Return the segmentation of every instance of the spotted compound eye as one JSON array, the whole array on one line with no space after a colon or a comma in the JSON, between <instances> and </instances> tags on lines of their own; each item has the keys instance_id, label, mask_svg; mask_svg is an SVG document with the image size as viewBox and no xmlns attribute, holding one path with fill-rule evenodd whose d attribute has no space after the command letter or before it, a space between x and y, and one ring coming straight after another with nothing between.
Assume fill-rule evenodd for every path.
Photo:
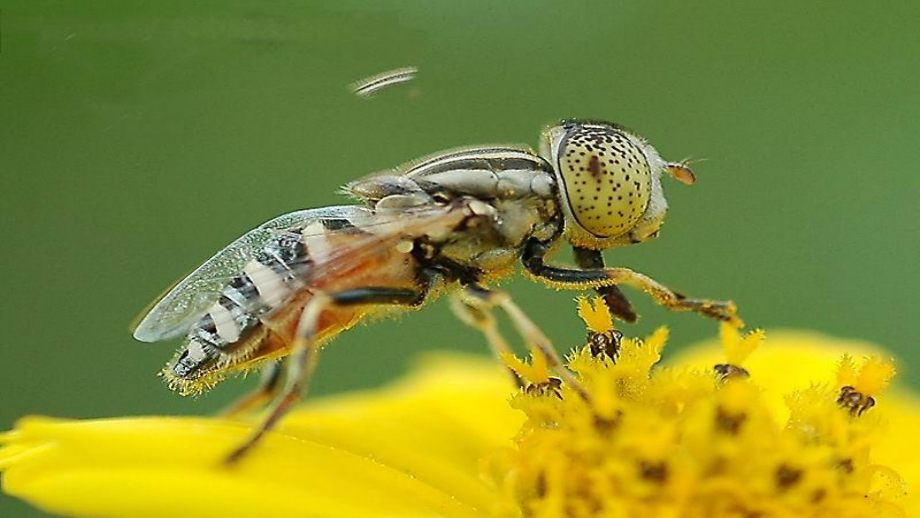
<instances>
[{"instance_id":1,"label":"spotted compound eye","mask_svg":"<svg viewBox=\"0 0 920 518\"><path fill-rule=\"evenodd\" d=\"M589 232L601 238L615 237L629 231L636 223L646 210L650 199L652 176L648 161L642 150L626 135L610 126L586 126L573 127L561 140L557 156L559 173L564 184L573 217L579 225Z\"/></svg>"}]
</instances>

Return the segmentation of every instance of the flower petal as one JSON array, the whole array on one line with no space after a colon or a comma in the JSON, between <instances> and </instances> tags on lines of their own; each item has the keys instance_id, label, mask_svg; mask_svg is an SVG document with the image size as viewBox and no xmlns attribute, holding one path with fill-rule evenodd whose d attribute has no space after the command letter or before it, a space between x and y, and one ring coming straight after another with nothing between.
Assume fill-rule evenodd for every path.
<instances>
[{"instance_id":1,"label":"flower petal","mask_svg":"<svg viewBox=\"0 0 920 518\"><path fill-rule=\"evenodd\" d=\"M509 406L508 400L515 391L506 373L495 360L456 354L441 353L427 356L410 376L387 389L327 398L313 403L285 419L280 429L284 432L318 441L377 459L381 462L405 471L477 508L486 508L494 503L495 495L480 479L478 462L481 457L498 448L512 446L514 437L524 420L524 415Z\"/></svg>"},{"instance_id":2,"label":"flower petal","mask_svg":"<svg viewBox=\"0 0 920 518\"><path fill-rule=\"evenodd\" d=\"M372 516L482 516L496 504L492 489L478 479L477 458L497 445L507 445L523 419L507 406L508 381L494 363L450 357L430 364L412 377L380 393L318 400L288 417L279 433L270 433L253 453L232 469L221 465L222 458L250 432L251 423L203 418L132 418L85 421L65 421L36 418L22 419L16 430L0 438L0 466L5 490L48 511L73 516L104 516L157 517L173 514L232 517L271 516L349 517Z\"/></svg>"}]
</instances>

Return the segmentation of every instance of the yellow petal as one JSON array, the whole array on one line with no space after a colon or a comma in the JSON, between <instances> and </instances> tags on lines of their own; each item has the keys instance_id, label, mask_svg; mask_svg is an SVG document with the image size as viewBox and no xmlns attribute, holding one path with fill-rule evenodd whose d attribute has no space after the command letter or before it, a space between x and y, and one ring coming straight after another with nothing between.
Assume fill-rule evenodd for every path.
<instances>
[{"instance_id":1,"label":"yellow petal","mask_svg":"<svg viewBox=\"0 0 920 518\"><path fill-rule=\"evenodd\" d=\"M151 417L84 421L59 421L40 418L22 419L15 431L0 438L0 463L5 491L48 511L73 516L157 517L173 515L237 517L270 516L344 517L421 516L463 517L487 515L497 502L491 488L478 479L477 459L486 452L508 443L523 419L507 406L506 397L512 392L504 373L493 363L450 357L430 364L418 374L375 395L355 395L316 402L290 416L280 431L269 435L253 454L231 470L223 467L220 460L250 432L251 423L216 419Z\"/></svg>"},{"instance_id":2,"label":"yellow petal","mask_svg":"<svg viewBox=\"0 0 920 518\"><path fill-rule=\"evenodd\" d=\"M836 385L839 387L843 387L848 386L853 387L856 383L858 378L858 374L855 362L852 356L844 353L838 363L837 378Z\"/></svg>"},{"instance_id":3,"label":"yellow petal","mask_svg":"<svg viewBox=\"0 0 920 518\"><path fill-rule=\"evenodd\" d=\"M478 463L480 457L498 448L510 447L514 436L524 421L524 415L510 408L508 400L515 391L502 367L494 360L457 354L441 354L427 356L410 376L386 389L326 398L311 403L282 421L281 431L321 442L374 458L390 466L398 467L478 508L490 506L495 494L480 481Z\"/></svg>"},{"instance_id":4,"label":"yellow petal","mask_svg":"<svg viewBox=\"0 0 920 518\"><path fill-rule=\"evenodd\" d=\"M874 355L866 358L860 370L859 376L855 384L855 389L860 392L868 396L876 396L889 386L891 379L896 375L896 369L893 362L882 357Z\"/></svg>"},{"instance_id":5,"label":"yellow petal","mask_svg":"<svg viewBox=\"0 0 920 518\"><path fill-rule=\"evenodd\" d=\"M659 352L662 351L667 342L670 335L670 332L667 326L659 326L653 333L646 338L645 342L645 346L651 350Z\"/></svg>"},{"instance_id":6,"label":"yellow petal","mask_svg":"<svg viewBox=\"0 0 920 518\"><path fill-rule=\"evenodd\" d=\"M550 376L548 361L544 355L536 349L530 353L532 359L530 364L520 359L512 353L508 352L500 352L501 358L505 365L524 380L536 385L548 383Z\"/></svg>"},{"instance_id":7,"label":"yellow petal","mask_svg":"<svg viewBox=\"0 0 920 518\"><path fill-rule=\"evenodd\" d=\"M586 296L581 295L576 298L577 306L577 313L590 331L597 333L605 333L614 329L614 322L609 308L601 297L595 297L592 304Z\"/></svg>"}]
</instances>

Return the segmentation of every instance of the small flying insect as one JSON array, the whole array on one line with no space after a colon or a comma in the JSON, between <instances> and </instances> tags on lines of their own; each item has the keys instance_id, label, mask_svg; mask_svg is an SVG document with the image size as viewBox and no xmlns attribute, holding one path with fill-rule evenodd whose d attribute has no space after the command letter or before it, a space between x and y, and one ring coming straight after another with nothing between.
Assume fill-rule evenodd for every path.
<instances>
[{"instance_id":1,"label":"small flying insect","mask_svg":"<svg viewBox=\"0 0 920 518\"><path fill-rule=\"evenodd\" d=\"M741 326L734 303L686 297L629 268L606 268L601 250L640 243L658 236L667 208L660 179L664 174L691 185L695 176L686 164L665 162L651 145L631 131L609 122L565 121L543 131L540 154L525 146L484 146L450 150L349 183L342 190L361 203L299 211L275 218L243 235L177 283L150 307L133 329L135 339L150 343L184 336L182 348L162 372L171 387L186 395L203 392L229 375L262 366L265 374L259 388L229 409L230 415L269 404L267 414L248 439L228 457L228 462L238 461L286 414L307 387L322 344L370 315L420 307L443 292L453 294L454 308L463 321L481 330L495 353L509 348L496 329L491 309L502 308L528 344L544 354L561 379L587 398L537 325L506 294L488 287L492 282L513 272L520 263L528 275L556 289L596 290L618 318L631 323L638 318L618 286L627 285L645 292L668 309L693 312ZM547 257L564 241L573 247L578 269L548 265Z\"/></svg>"},{"instance_id":2,"label":"small flying insect","mask_svg":"<svg viewBox=\"0 0 920 518\"><path fill-rule=\"evenodd\" d=\"M380 73L353 83L349 87L353 94L366 99L372 97L379 91L392 86L408 82L413 80L418 72L417 67L405 67Z\"/></svg>"}]
</instances>

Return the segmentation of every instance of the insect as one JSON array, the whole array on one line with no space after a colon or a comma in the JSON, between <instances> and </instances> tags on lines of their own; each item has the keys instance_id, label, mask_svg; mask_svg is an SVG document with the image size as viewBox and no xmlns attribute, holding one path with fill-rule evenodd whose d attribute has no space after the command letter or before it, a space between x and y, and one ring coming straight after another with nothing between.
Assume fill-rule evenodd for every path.
<instances>
[{"instance_id":1,"label":"insect","mask_svg":"<svg viewBox=\"0 0 920 518\"><path fill-rule=\"evenodd\" d=\"M566 121L543 132L540 154L524 146L485 146L451 150L349 183L342 189L361 204L305 210L280 216L246 233L184 278L156 302L134 327L134 338L147 343L184 337L182 347L163 372L170 386L185 394L202 392L231 374L265 366L262 386L231 409L233 414L271 402L266 418L228 459L236 462L294 405L308 384L321 344L372 314L419 307L445 291L455 296L453 306L463 321L481 330L496 352L508 349L495 327L491 309L502 308L529 344L542 352L569 386L579 387L539 328L506 293L489 289L489 284L522 266L528 275L557 289L596 290L619 319L635 322L637 316L618 286L627 285L650 294L658 303L672 310L685 310L741 325L733 303L685 297L646 276L626 268L605 268L602 249L635 244L657 237L667 209L660 178L665 174L691 185L695 176L685 164L665 162L647 141L616 124L588 121ZM548 265L547 258L563 241L573 245L578 269Z\"/></svg>"},{"instance_id":2,"label":"insect","mask_svg":"<svg viewBox=\"0 0 920 518\"><path fill-rule=\"evenodd\" d=\"M379 91L385 88L413 80L418 72L417 67L406 67L384 72L358 81L350 85L350 90L356 95L363 98L370 98Z\"/></svg>"}]
</instances>

